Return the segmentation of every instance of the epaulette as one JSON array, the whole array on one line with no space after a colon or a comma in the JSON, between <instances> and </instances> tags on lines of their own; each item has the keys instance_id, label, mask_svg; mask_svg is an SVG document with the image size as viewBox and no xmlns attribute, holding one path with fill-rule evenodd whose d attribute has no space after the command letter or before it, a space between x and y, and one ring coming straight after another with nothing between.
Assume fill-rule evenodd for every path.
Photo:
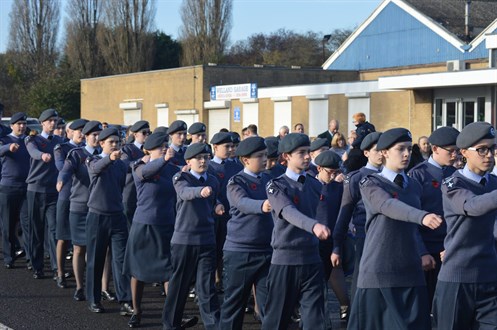
<instances>
[{"instance_id":1,"label":"epaulette","mask_svg":"<svg viewBox=\"0 0 497 330\"><path fill-rule=\"evenodd\" d=\"M275 179L273 179L269 181L268 182L266 185L266 190L268 194L274 194L275 188L274 189L274 184L273 180Z\"/></svg>"},{"instance_id":2,"label":"epaulette","mask_svg":"<svg viewBox=\"0 0 497 330\"><path fill-rule=\"evenodd\" d=\"M454 176L452 176L445 178L442 182L442 184L447 186L447 188L452 188L454 184Z\"/></svg>"},{"instance_id":3,"label":"epaulette","mask_svg":"<svg viewBox=\"0 0 497 330\"><path fill-rule=\"evenodd\" d=\"M369 176L366 176L360 180L359 184L361 187L364 186L368 185L371 182L369 178L367 177Z\"/></svg>"}]
</instances>

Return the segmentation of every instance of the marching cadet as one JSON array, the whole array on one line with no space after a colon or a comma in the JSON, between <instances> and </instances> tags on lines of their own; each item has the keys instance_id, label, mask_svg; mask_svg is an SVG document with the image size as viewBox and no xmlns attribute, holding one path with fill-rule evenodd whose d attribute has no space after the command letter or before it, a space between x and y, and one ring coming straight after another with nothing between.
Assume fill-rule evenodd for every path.
<instances>
[{"instance_id":1,"label":"marching cadet","mask_svg":"<svg viewBox=\"0 0 497 330\"><path fill-rule=\"evenodd\" d=\"M7 269L13 268L16 257L16 244L18 244L16 233L17 224L19 219L23 234L24 251L28 253L29 235L29 220L27 212L26 189L27 188L26 181L30 167L29 162L30 157L27 150L24 142L26 127L26 121L27 117L25 113L19 112L13 115L10 120L11 133L0 138L0 157L1 162L0 173L0 214L3 246L2 246L4 265ZM30 259L28 255L25 259Z\"/></svg>"},{"instance_id":2,"label":"marching cadet","mask_svg":"<svg viewBox=\"0 0 497 330\"><path fill-rule=\"evenodd\" d=\"M198 122L194 122L188 129L188 133L190 134L191 138L191 143L207 143L206 141L207 137L206 132L206 126L204 123Z\"/></svg>"},{"instance_id":3,"label":"marching cadet","mask_svg":"<svg viewBox=\"0 0 497 330\"><path fill-rule=\"evenodd\" d=\"M219 199L223 204L225 210L229 210L229 202L227 196L227 186L228 180L243 168L237 163L228 160L233 150L233 134L226 132L220 132L213 135L211 142L213 146L213 159L209 162L208 173L217 178L220 184ZM216 252L217 260L216 285L219 290L222 290L222 273L223 265L222 261L223 255L223 248L226 237L227 223L230 217L228 213L224 213L223 215L214 217L216 225L216 244L217 248Z\"/></svg>"},{"instance_id":4,"label":"marching cadet","mask_svg":"<svg viewBox=\"0 0 497 330\"><path fill-rule=\"evenodd\" d=\"M173 186L173 175L179 171L178 167L169 164L169 160L173 157L174 152L171 148L167 148L168 135L161 133L154 133L148 137L144 144L144 148L149 154L133 165L133 175L137 191L137 205L136 214L131 227L124 260L124 272L131 276L131 287L134 311L128 323L130 327L140 326L142 313L141 304L145 283L167 282L172 272L170 246L170 242L174 231L176 196Z\"/></svg>"},{"instance_id":5,"label":"marching cadet","mask_svg":"<svg viewBox=\"0 0 497 330\"><path fill-rule=\"evenodd\" d=\"M315 159L318 173L316 177L323 185L316 214L316 219L322 224L328 227L332 232L335 226L340 209L340 203L342 199L343 191L343 183L334 180L340 173L341 156L330 150L327 150L320 153ZM347 313L350 302L349 301L343 268L339 264L336 268L332 266L331 258L333 247L333 241L331 236L326 240L319 241L319 250L323 266L325 282L329 282L340 304L341 316ZM326 317L326 322L331 321L327 312ZM325 298L327 291L325 290ZM324 309L328 312L328 308Z\"/></svg>"},{"instance_id":6,"label":"marching cadet","mask_svg":"<svg viewBox=\"0 0 497 330\"><path fill-rule=\"evenodd\" d=\"M57 144L63 143L62 138L53 134L58 116L57 110L52 109L47 109L41 113L39 119L42 124L42 133L34 136L27 136L25 140L26 147L31 157L29 174L26 180L27 184L27 193L28 215L30 222L30 249L29 254L34 272L33 276L36 280L44 277L43 269L44 265L44 240L48 242L51 267L55 278L57 274L56 251L55 233L57 193L56 186L57 176L58 172L53 159L53 150ZM45 227L48 226L48 237L45 237Z\"/></svg>"},{"instance_id":7,"label":"marching cadet","mask_svg":"<svg viewBox=\"0 0 497 330\"><path fill-rule=\"evenodd\" d=\"M300 303L302 314L303 329L324 329L325 325L324 310L324 282L323 269L319 253L318 238L324 240L328 238L330 234L329 228L315 220L316 210L319 202L322 185L314 178L305 174L310 162L309 152L310 142L307 135L298 133L287 134L280 142L279 151L287 162L288 166L285 174L270 181L266 189L271 207L274 226L271 244L273 248L272 259L267 282L268 290L268 295L262 329L286 329L289 325L292 313L298 302Z\"/></svg>"},{"instance_id":8,"label":"marching cadet","mask_svg":"<svg viewBox=\"0 0 497 330\"><path fill-rule=\"evenodd\" d=\"M173 165L177 166L181 169L186 163L184 156L185 155L186 147L184 145L186 141L187 125L184 121L180 120L175 120L177 121L172 122L167 131L167 133L170 137L170 146L175 152L174 157L170 161Z\"/></svg>"},{"instance_id":9,"label":"marching cadet","mask_svg":"<svg viewBox=\"0 0 497 330\"><path fill-rule=\"evenodd\" d=\"M444 216L447 223L447 234L444 242L445 252L441 269L438 278L433 305L433 313L436 326L440 329L497 329L497 255L493 233L497 212L497 178L488 174L492 169L496 146L494 127L485 122L474 122L464 127L457 139L456 144L467 161L465 167L443 181L442 192Z\"/></svg>"},{"instance_id":10,"label":"marching cadet","mask_svg":"<svg viewBox=\"0 0 497 330\"><path fill-rule=\"evenodd\" d=\"M327 139L323 138L318 138L311 142L310 148L310 152L311 162L307 171L308 174L314 177L318 175L317 165L315 163L315 158L321 153L330 149L330 147Z\"/></svg>"},{"instance_id":11,"label":"marching cadet","mask_svg":"<svg viewBox=\"0 0 497 330\"><path fill-rule=\"evenodd\" d=\"M331 258L333 267L339 267L342 263L342 258L349 229L349 225L351 221L354 227L354 244L355 246L354 269L351 287L351 301L354 298L357 286L357 280L359 272L360 261L363 251L366 232L365 228L366 222L366 213L360 190L359 182L366 176L380 171L383 163L383 157L381 151L377 150L376 145L381 134L380 132L374 132L367 135L362 142L360 147L365 156L368 160L367 164L359 170L354 171L348 174L344 181L344 191L342 197L340 210L333 234L333 252ZM348 311L344 310L341 313L341 318L347 318Z\"/></svg>"},{"instance_id":12,"label":"marching cadet","mask_svg":"<svg viewBox=\"0 0 497 330\"><path fill-rule=\"evenodd\" d=\"M267 297L267 287L266 282L271 259L271 235L273 227L273 223L270 213L271 209L265 189L266 185L272 177L262 172L266 169L267 149L263 138L256 136L241 142L236 152L236 156L240 157L245 168L228 180L227 197L229 202L231 219L228 221L226 241L224 245L224 269L223 274L225 295L221 311L220 329L242 329L245 310L252 286L255 285L257 302L259 306L259 315L264 319L264 310Z\"/></svg>"},{"instance_id":13,"label":"marching cadet","mask_svg":"<svg viewBox=\"0 0 497 330\"><path fill-rule=\"evenodd\" d=\"M364 249L361 260L356 294L353 300L348 329L383 329L387 328L406 329L430 329L431 325L428 304L428 294L426 288L419 250L418 225L423 225L433 229L439 227L442 221L440 216L420 210L421 185L413 178L408 178L403 169L408 167L412 144L411 132L403 128L393 128L382 133L375 148L383 153L384 165L381 173L368 175L360 181L360 189L366 211L366 235Z\"/></svg>"},{"instance_id":14,"label":"marching cadet","mask_svg":"<svg viewBox=\"0 0 497 330\"><path fill-rule=\"evenodd\" d=\"M286 166L283 166L280 162L280 155L278 151L279 139L275 137L266 137L265 141L268 151L268 157L267 162L266 169L265 173L269 174L273 178L279 177L280 175L284 174L286 170Z\"/></svg>"},{"instance_id":15,"label":"marching cadet","mask_svg":"<svg viewBox=\"0 0 497 330\"><path fill-rule=\"evenodd\" d=\"M71 188L69 214L69 220L71 239L73 246L73 257L72 261L74 274L76 283L76 289L73 297L77 301L84 301L86 298L83 290L86 249L86 219L88 211L88 202L90 181L86 164L86 159L94 155L99 155L100 151L98 145L98 136L102 129L102 124L97 121L89 121L84 126L81 132L85 136L86 146L75 148L69 151L62 170L59 174L57 182L57 189L61 190L67 183ZM75 136L79 135L75 130Z\"/></svg>"},{"instance_id":16,"label":"marching cadet","mask_svg":"<svg viewBox=\"0 0 497 330\"><path fill-rule=\"evenodd\" d=\"M196 279L196 291L198 298L198 303L204 327L208 329L217 329L219 325L219 304L215 286L216 256L216 241L213 214L222 215L224 207L217 199L220 190L218 180L207 172L210 155L210 151L206 144L196 143L189 146L184 155L191 170L177 173L173 179L173 184L177 194L176 218L173 236L171 240L171 258L173 269L163 311L163 325L165 329L180 329L183 311L189 291L189 287L193 279Z\"/></svg>"},{"instance_id":17,"label":"marching cadet","mask_svg":"<svg viewBox=\"0 0 497 330\"><path fill-rule=\"evenodd\" d=\"M121 160L125 163L127 167L126 184L123 191L123 204L124 210L129 226L132 224L136 208L137 198L136 187L134 183L132 172L132 167L135 161L136 161L144 156L143 146L147 138L151 133L149 123L148 121L140 120L131 126L130 130L131 134L134 138L133 142L128 143L123 146Z\"/></svg>"},{"instance_id":18,"label":"marching cadet","mask_svg":"<svg viewBox=\"0 0 497 330\"><path fill-rule=\"evenodd\" d=\"M70 197L71 191L71 181L69 181L60 188L57 202L56 219L56 235L57 243L56 250L58 275L56 281L58 288L66 288L65 273L65 255L71 239L71 235L69 221ZM66 157L71 149L81 146L84 142L84 136L82 133L82 129L88 121L84 119L77 119L69 125L69 129L71 132L72 138L67 142L62 143L56 146L54 150L54 161L58 171L62 171Z\"/></svg>"},{"instance_id":19,"label":"marching cadet","mask_svg":"<svg viewBox=\"0 0 497 330\"><path fill-rule=\"evenodd\" d=\"M54 132L53 130L53 135L54 135L58 136L62 138L63 142L67 142L68 140L66 136L66 123L64 119L60 117L59 117L56 122Z\"/></svg>"},{"instance_id":20,"label":"marching cadet","mask_svg":"<svg viewBox=\"0 0 497 330\"><path fill-rule=\"evenodd\" d=\"M457 158L458 149L456 145L456 141L459 131L452 127L441 127L434 131L430 136L428 140L431 145L432 154L429 158L411 169L408 174L422 184L421 209L426 211L437 214L443 217L443 208L441 186L443 180L453 174L456 169L452 166ZM422 237L421 244L422 263L429 296L429 306L431 311L432 301L434 296L438 275L441 265L440 254L444 249L443 245L446 234L447 225L444 220L439 228L432 230L422 226L418 228Z\"/></svg>"},{"instance_id":21,"label":"marching cadet","mask_svg":"<svg viewBox=\"0 0 497 330\"><path fill-rule=\"evenodd\" d=\"M113 276L118 300L121 304L120 314L124 316L131 316L133 311L131 305L130 279L128 275L124 275L122 271L125 249L128 237L127 221L123 212L122 191L125 184L127 169L126 164L120 159L122 155L119 146L120 137L117 128L108 128L101 131L98 138L103 153L86 159L90 181L90 191L88 203L88 214L86 222L87 252L87 271L86 275L87 295L90 312L101 313L105 311L101 303L102 284L101 282L107 249L111 246Z\"/></svg>"}]
</instances>

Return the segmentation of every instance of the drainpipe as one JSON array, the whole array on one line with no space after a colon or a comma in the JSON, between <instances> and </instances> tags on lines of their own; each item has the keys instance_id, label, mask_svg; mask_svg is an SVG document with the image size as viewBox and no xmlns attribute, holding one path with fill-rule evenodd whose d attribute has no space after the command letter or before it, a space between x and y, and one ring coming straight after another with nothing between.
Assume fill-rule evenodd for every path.
<instances>
[{"instance_id":1,"label":"drainpipe","mask_svg":"<svg viewBox=\"0 0 497 330\"><path fill-rule=\"evenodd\" d=\"M471 0L467 0L465 6L465 37L467 42L471 41L470 40L469 21L469 12L470 8Z\"/></svg>"}]
</instances>

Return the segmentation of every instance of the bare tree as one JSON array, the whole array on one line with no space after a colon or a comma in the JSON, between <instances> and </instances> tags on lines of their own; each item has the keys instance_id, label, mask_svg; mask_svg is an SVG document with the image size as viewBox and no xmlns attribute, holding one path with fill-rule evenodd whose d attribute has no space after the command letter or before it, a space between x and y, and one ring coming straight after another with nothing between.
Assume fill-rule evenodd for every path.
<instances>
[{"instance_id":1,"label":"bare tree","mask_svg":"<svg viewBox=\"0 0 497 330\"><path fill-rule=\"evenodd\" d=\"M103 21L105 25L99 29L98 38L101 51L108 67L114 73L125 73L141 71L150 69L153 61L153 34L155 11L155 0L114 0L106 1L103 6L104 16Z\"/></svg>"},{"instance_id":2,"label":"bare tree","mask_svg":"<svg viewBox=\"0 0 497 330\"><path fill-rule=\"evenodd\" d=\"M180 30L180 38L182 43L183 55L183 65L189 65L200 64L210 62L218 62L222 57L229 41L229 36L231 28L232 8L232 0L184 0L181 11L181 15L183 24Z\"/></svg>"},{"instance_id":3,"label":"bare tree","mask_svg":"<svg viewBox=\"0 0 497 330\"><path fill-rule=\"evenodd\" d=\"M67 12L68 18L66 22L66 27L67 33L66 38L65 51L69 64L80 72L83 77L93 77L102 75L104 72L104 64L97 39L97 30L99 26L102 9L102 2L99 0L70 0L67 4Z\"/></svg>"},{"instance_id":4,"label":"bare tree","mask_svg":"<svg viewBox=\"0 0 497 330\"><path fill-rule=\"evenodd\" d=\"M56 44L60 17L59 9L60 5L59 0L19 0L13 2L13 6L10 15L11 20L10 27L10 35L8 47L8 51L15 54L15 58L25 72L39 75L54 67L57 56Z\"/></svg>"}]
</instances>

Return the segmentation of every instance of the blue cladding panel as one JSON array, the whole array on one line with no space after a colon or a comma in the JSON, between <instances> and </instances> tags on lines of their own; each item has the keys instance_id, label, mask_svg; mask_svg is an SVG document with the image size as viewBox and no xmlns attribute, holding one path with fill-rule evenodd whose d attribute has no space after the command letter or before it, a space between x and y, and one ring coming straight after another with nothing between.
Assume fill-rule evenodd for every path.
<instances>
[{"instance_id":1,"label":"blue cladding panel","mask_svg":"<svg viewBox=\"0 0 497 330\"><path fill-rule=\"evenodd\" d=\"M382 11L330 66L328 70L363 70L444 62L450 60L468 60L488 57L488 51L485 47L485 42L480 43L478 47L469 52L462 52L440 36L393 3L389 3Z\"/></svg>"}]
</instances>

